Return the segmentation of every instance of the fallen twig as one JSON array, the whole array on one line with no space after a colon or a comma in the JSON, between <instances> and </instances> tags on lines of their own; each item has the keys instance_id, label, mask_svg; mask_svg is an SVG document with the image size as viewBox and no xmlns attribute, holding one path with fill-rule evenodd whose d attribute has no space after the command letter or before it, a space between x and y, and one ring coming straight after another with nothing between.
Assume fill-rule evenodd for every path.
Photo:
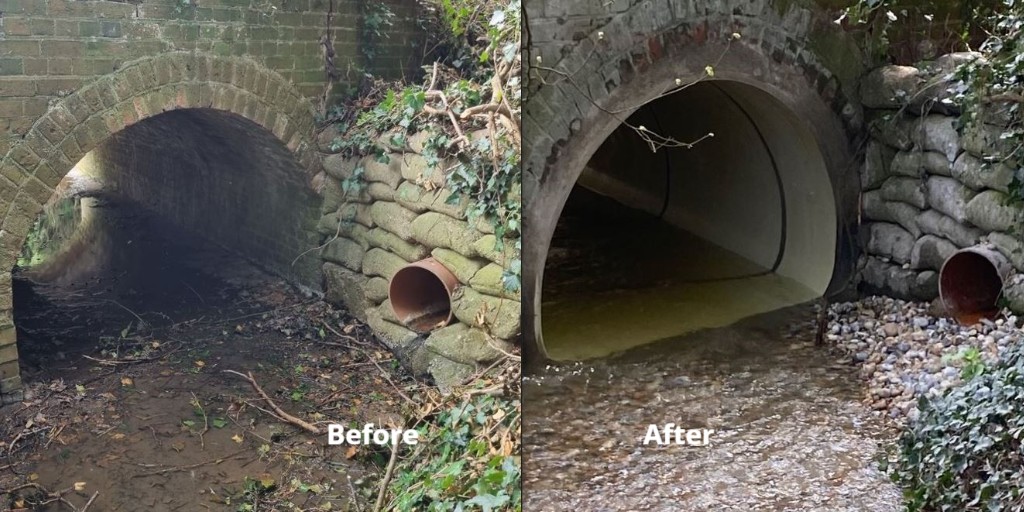
<instances>
[{"instance_id":1,"label":"fallen twig","mask_svg":"<svg viewBox=\"0 0 1024 512\"><path fill-rule=\"evenodd\" d=\"M183 471L193 469L207 465L216 465L228 460L236 457L246 451L248 449L244 449L227 456L209 460L191 465L171 467L151 472L137 474L132 476L133 478L140 477L161 475L172 472Z\"/></svg>"},{"instance_id":2,"label":"fallen twig","mask_svg":"<svg viewBox=\"0 0 1024 512\"><path fill-rule=\"evenodd\" d=\"M313 425L297 417L291 415L281 409L266 393L259 385L250 372L245 374L232 370L224 370L225 372L234 374L246 379L263 399L275 412L275 413L288 422L300 427L309 432L316 435L321 435L320 429Z\"/></svg>"},{"instance_id":3,"label":"fallen twig","mask_svg":"<svg viewBox=\"0 0 1024 512\"><path fill-rule=\"evenodd\" d=\"M88 501L83 507L84 508L79 509L79 512L86 512L95 500L99 493L99 491L96 491Z\"/></svg>"},{"instance_id":4,"label":"fallen twig","mask_svg":"<svg viewBox=\"0 0 1024 512\"><path fill-rule=\"evenodd\" d=\"M393 382L388 373L373 357L357 347L352 347L364 355L380 372L383 377L394 389L399 395L415 408L418 408L420 404L412 400L407 394L403 392L399 386Z\"/></svg>"},{"instance_id":5,"label":"fallen twig","mask_svg":"<svg viewBox=\"0 0 1024 512\"><path fill-rule=\"evenodd\" d=\"M360 506L358 497L359 495L356 491L352 482L351 476L346 475L347 482L351 496L351 501L355 506L357 512L362 512L362 507Z\"/></svg>"},{"instance_id":6,"label":"fallen twig","mask_svg":"<svg viewBox=\"0 0 1024 512\"><path fill-rule=\"evenodd\" d=\"M392 478L394 469L401 443L396 440L392 444L392 449L390 459L386 469L385 474L380 486L375 506L373 510L375 512L380 512L382 509L383 503L387 488Z\"/></svg>"},{"instance_id":7,"label":"fallen twig","mask_svg":"<svg viewBox=\"0 0 1024 512\"><path fill-rule=\"evenodd\" d=\"M201 442L201 446L205 451L205 443L204 436L209 430L208 417L200 401L199 401L194 392L191 394L193 399L192 404L198 409L202 416L204 420L204 428L199 434Z\"/></svg>"},{"instance_id":8,"label":"fallen twig","mask_svg":"<svg viewBox=\"0 0 1024 512\"><path fill-rule=\"evenodd\" d=\"M343 334L336 329L328 323L321 319L321 324L331 332L340 338L351 341L351 342L361 346L369 346L363 342L352 336L347 335ZM321 340L320 344L340 346L348 346L343 344L333 344L329 342L322 342Z\"/></svg>"},{"instance_id":9,"label":"fallen twig","mask_svg":"<svg viewBox=\"0 0 1024 512\"><path fill-rule=\"evenodd\" d=\"M113 304L128 312L132 315L137 319L139 323L138 327L141 329L144 328L148 328L148 323L140 316L130 309L118 302L114 300L110 299L104 299L105 302L108 302Z\"/></svg>"},{"instance_id":10,"label":"fallen twig","mask_svg":"<svg viewBox=\"0 0 1024 512\"><path fill-rule=\"evenodd\" d=\"M58 502L62 503L75 512L82 512L63 497L66 494L75 491L75 487L71 487L54 492L49 491L46 487L36 483L29 482L1 491L0 494L6 495L10 495L20 490L33 488L39 491L45 495L46 501L32 505L39 505L44 506L49 503Z\"/></svg>"}]
</instances>

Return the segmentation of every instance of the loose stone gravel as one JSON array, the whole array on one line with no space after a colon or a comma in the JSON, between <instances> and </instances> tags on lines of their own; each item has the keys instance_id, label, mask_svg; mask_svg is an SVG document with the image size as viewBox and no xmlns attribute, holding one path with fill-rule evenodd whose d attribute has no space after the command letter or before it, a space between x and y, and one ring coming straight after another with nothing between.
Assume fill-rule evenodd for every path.
<instances>
[{"instance_id":1,"label":"loose stone gravel","mask_svg":"<svg viewBox=\"0 0 1024 512\"><path fill-rule=\"evenodd\" d=\"M962 382L963 368L969 362L965 355L976 349L983 364L990 365L997 361L1004 349L1019 341L1021 337L1017 316L1007 312L995 321L984 320L975 326L961 326L953 319L935 315L939 309L927 303L910 302L884 297L869 297L856 302L836 303L829 306L826 339L849 357L851 362L859 366L859 376L866 382L865 401L877 414L886 416L900 425L918 416L917 402L920 397L933 397Z\"/></svg>"}]
</instances>

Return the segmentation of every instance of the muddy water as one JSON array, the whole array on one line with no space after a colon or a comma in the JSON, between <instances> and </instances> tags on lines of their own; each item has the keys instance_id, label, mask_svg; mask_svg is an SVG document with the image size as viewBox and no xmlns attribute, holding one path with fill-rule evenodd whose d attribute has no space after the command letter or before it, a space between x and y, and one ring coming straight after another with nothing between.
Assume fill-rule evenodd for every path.
<instances>
[{"instance_id":1,"label":"muddy water","mask_svg":"<svg viewBox=\"0 0 1024 512\"><path fill-rule=\"evenodd\" d=\"M824 349L813 346L814 316L810 307L796 307L748 319L728 327L702 331L646 347L615 358L546 369L524 381L525 422L524 433L528 470L524 484L526 510L784 511L900 511L900 493L875 463L891 434L859 404L858 380L849 367L838 365ZM672 422L686 428L714 428L709 447L642 445L648 425Z\"/></svg>"},{"instance_id":2,"label":"muddy water","mask_svg":"<svg viewBox=\"0 0 1024 512\"><path fill-rule=\"evenodd\" d=\"M549 357L559 361L585 360L600 357L655 341L703 329L729 325L739 319L812 300L817 294L792 279L777 275L738 255L682 230L673 227L648 214L631 209L581 188L576 188L560 219L546 263L542 309L544 341Z\"/></svg>"}]
</instances>

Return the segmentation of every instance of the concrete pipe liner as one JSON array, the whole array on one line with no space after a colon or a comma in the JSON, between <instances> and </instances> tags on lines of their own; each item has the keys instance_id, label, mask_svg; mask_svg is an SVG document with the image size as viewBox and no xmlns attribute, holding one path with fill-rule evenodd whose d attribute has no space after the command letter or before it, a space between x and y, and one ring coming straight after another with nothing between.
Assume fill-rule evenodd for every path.
<instances>
[{"instance_id":1,"label":"concrete pipe liner","mask_svg":"<svg viewBox=\"0 0 1024 512\"><path fill-rule=\"evenodd\" d=\"M840 228L834 190L816 133L788 107L760 88L738 82L719 80L698 83L684 91L657 99L639 108L606 138L585 166L562 209L545 262L541 298L543 345L548 357L557 360L588 359L701 329L726 325L748 316L812 300L826 293L833 278ZM653 147L644 129L683 142L700 141L691 147Z\"/></svg>"}]
</instances>

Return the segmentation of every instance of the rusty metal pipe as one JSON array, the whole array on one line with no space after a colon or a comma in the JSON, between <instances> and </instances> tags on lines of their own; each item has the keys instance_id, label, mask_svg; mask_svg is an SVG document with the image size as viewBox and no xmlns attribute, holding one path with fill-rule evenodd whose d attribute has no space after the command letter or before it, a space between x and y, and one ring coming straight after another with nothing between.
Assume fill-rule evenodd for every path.
<instances>
[{"instance_id":1,"label":"rusty metal pipe","mask_svg":"<svg viewBox=\"0 0 1024 512\"><path fill-rule=\"evenodd\" d=\"M426 332L448 325L452 319L451 297L459 283L458 279L445 267L431 256L403 267L392 276L389 286L389 298L396 317L407 327L417 332Z\"/></svg>"},{"instance_id":2,"label":"rusty metal pipe","mask_svg":"<svg viewBox=\"0 0 1024 512\"><path fill-rule=\"evenodd\" d=\"M1003 289L1004 281L1013 267L1008 260L991 245L978 245L957 251L947 258L940 271L939 284L940 297L948 313L960 323L964 325L973 325L983 318L992 319L999 313L998 301Z\"/></svg>"}]
</instances>

